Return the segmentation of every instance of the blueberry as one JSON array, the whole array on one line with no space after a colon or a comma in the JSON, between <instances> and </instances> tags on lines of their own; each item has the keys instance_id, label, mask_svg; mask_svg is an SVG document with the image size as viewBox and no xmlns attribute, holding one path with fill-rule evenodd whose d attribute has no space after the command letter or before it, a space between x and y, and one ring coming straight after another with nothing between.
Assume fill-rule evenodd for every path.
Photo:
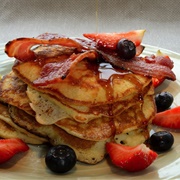
<instances>
[{"instance_id":1,"label":"blueberry","mask_svg":"<svg viewBox=\"0 0 180 180\"><path fill-rule=\"evenodd\" d=\"M126 60L133 58L135 56L136 52L136 48L135 44L131 41L127 39L122 39L118 41L117 46L117 52L120 58L124 59L128 59Z\"/></svg>"},{"instance_id":2,"label":"blueberry","mask_svg":"<svg viewBox=\"0 0 180 180\"><path fill-rule=\"evenodd\" d=\"M64 145L60 145L50 148L50 149L47 153L45 158L45 162L48 168L52 171L56 173L64 173L70 170L75 166L76 162L76 155L73 149L68 146Z\"/></svg>"},{"instance_id":3,"label":"blueberry","mask_svg":"<svg viewBox=\"0 0 180 180\"><path fill-rule=\"evenodd\" d=\"M151 149L158 152L161 152L169 150L172 146L174 142L174 138L172 134L170 132L166 131L161 131L157 132L151 135L151 136L149 140L149 144Z\"/></svg>"},{"instance_id":4,"label":"blueberry","mask_svg":"<svg viewBox=\"0 0 180 180\"><path fill-rule=\"evenodd\" d=\"M171 93L167 92L161 92L163 93L156 94L155 98L156 108L157 106L157 111L163 111L169 108L172 104L174 99Z\"/></svg>"}]
</instances>

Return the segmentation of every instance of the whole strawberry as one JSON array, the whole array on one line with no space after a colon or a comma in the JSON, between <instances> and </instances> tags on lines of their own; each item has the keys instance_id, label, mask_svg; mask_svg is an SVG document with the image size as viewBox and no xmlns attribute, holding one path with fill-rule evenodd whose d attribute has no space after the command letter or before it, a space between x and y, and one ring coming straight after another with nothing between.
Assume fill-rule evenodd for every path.
<instances>
[{"instance_id":1,"label":"whole strawberry","mask_svg":"<svg viewBox=\"0 0 180 180\"><path fill-rule=\"evenodd\" d=\"M150 149L144 144L142 144L132 147L114 143L112 142L108 142L110 143L106 143L106 149L108 153L113 164L125 170L132 172L140 171L146 168L151 165L153 161L157 158L158 154Z\"/></svg>"}]
</instances>

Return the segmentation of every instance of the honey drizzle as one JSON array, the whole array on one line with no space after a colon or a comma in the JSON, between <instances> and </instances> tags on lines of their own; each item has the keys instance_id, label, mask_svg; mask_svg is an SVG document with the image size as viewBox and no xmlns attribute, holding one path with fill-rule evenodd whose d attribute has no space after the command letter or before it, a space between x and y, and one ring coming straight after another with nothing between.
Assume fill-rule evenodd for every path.
<instances>
[{"instance_id":1,"label":"honey drizzle","mask_svg":"<svg viewBox=\"0 0 180 180\"><path fill-rule=\"evenodd\" d=\"M96 16L96 33L98 33L99 22L98 11L98 0L96 0L96 14L95 12Z\"/></svg>"},{"instance_id":2,"label":"honey drizzle","mask_svg":"<svg viewBox=\"0 0 180 180\"><path fill-rule=\"evenodd\" d=\"M106 97L109 102L109 104L113 104L111 103L114 102L114 92L113 83L115 79L126 79L126 80L131 82L136 85L136 87L140 93L142 86L142 85L135 76L133 76L130 72L123 70L122 70L118 68L114 68L111 64L102 62L102 63L95 63L90 62L92 63L87 63L87 69L91 70L92 74L95 76L97 81L105 91L106 93Z\"/></svg>"},{"instance_id":3,"label":"honey drizzle","mask_svg":"<svg viewBox=\"0 0 180 180\"><path fill-rule=\"evenodd\" d=\"M113 93L114 93L113 83L114 79L125 79L129 81L134 83L139 92L140 90L142 85L141 84L130 72L126 71L125 71L118 69L113 68L110 64L106 63L101 63L99 64L98 73L99 73L98 82L104 88L106 92L107 99L110 103L114 101L114 97Z\"/></svg>"}]
</instances>

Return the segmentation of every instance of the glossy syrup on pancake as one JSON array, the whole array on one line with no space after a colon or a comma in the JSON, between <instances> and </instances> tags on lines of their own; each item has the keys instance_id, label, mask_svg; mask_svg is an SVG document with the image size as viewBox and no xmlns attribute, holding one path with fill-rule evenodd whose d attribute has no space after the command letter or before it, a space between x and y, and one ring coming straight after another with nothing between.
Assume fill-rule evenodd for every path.
<instances>
[{"instance_id":1,"label":"glossy syrup on pancake","mask_svg":"<svg viewBox=\"0 0 180 180\"><path fill-rule=\"evenodd\" d=\"M91 70L96 77L97 81L105 91L106 92L106 96L109 106L108 114L109 116L113 116L114 114L111 108L113 108L114 97L113 92L114 94L114 88L113 84L115 80L116 82L122 79L122 80L126 79L128 81L133 82L138 90L143 92L142 87L142 83L140 83L136 77L132 75L132 73L126 70L114 67L109 63L105 62L101 62L99 63L95 62L93 63L89 63L87 64L87 68ZM139 93L137 100L142 103L143 101L143 94Z\"/></svg>"}]
</instances>

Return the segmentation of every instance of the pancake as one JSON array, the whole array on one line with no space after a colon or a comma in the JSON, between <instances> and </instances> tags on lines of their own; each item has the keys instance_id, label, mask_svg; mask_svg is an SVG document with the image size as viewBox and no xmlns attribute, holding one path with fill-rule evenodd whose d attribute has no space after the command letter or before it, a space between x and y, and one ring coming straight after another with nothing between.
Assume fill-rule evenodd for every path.
<instances>
[{"instance_id":1,"label":"pancake","mask_svg":"<svg viewBox=\"0 0 180 180\"><path fill-rule=\"evenodd\" d=\"M154 98L153 100L154 91L151 77L134 74L128 71L115 67L103 61L99 62L97 59L98 57L96 52L92 50L80 53L80 55L75 53L75 49L71 49L68 53L58 46L40 46L35 49L37 59L35 60L21 62L16 60L12 68L14 73L26 86L26 91L25 95L31 109L35 113L33 116L27 113L24 109L19 107L18 104L12 104L9 108L10 115L14 123L18 126L40 137L47 139L52 145L65 144L71 147L75 150L78 160L90 164L95 164L101 161L106 154L105 143L111 141L131 146L144 143L149 136L149 125L155 114ZM73 66L69 69L69 63L74 57L78 57L72 62ZM6 88L3 88L4 93ZM68 74L66 71L68 69Z\"/></svg>"},{"instance_id":2,"label":"pancake","mask_svg":"<svg viewBox=\"0 0 180 180\"><path fill-rule=\"evenodd\" d=\"M120 134L116 134L114 137L114 141L118 144L122 144L128 146L136 146L145 142L146 142L146 141L149 137L149 129L150 129L148 125L147 128L130 129L126 129L126 131L124 131L124 132Z\"/></svg>"},{"instance_id":3,"label":"pancake","mask_svg":"<svg viewBox=\"0 0 180 180\"><path fill-rule=\"evenodd\" d=\"M75 150L77 156L77 160L86 163L91 164L95 164L99 162L103 159L106 154L105 146L106 142L108 142L112 140L112 138L107 138L106 140L98 141L92 141L81 139L77 137L73 136L55 125L42 125L37 122L33 116L31 116L24 111L17 108L18 107L11 106L10 109L11 114L13 117L13 122L19 126L39 136L46 137L48 138L50 143L53 145L65 144L71 147Z\"/></svg>"},{"instance_id":4,"label":"pancake","mask_svg":"<svg viewBox=\"0 0 180 180\"><path fill-rule=\"evenodd\" d=\"M106 104L99 106L94 106L90 107L86 106L80 106L64 104L49 94L43 93L32 88L28 86L27 90L27 94L31 102L30 105L32 109L36 112L36 119L39 123L44 124L52 124L62 119L67 118L71 118L77 121L78 122L83 122L87 123L92 120L95 119L103 117L112 117L118 116L122 112L127 109L136 104L139 100L139 95L135 97L136 96L127 96L121 101L111 104ZM148 90L153 87L151 86L147 86L141 96L145 96L146 93L147 95L147 91L151 92L150 96L151 94L152 96L153 92Z\"/></svg>"},{"instance_id":5,"label":"pancake","mask_svg":"<svg viewBox=\"0 0 180 180\"><path fill-rule=\"evenodd\" d=\"M148 92L144 96L143 100L136 101L136 105L132 106L133 107L128 108L121 113L120 116L114 116L115 126L116 124L116 130L114 130L112 119L108 117L97 118L87 123L80 123L69 117L60 114L60 109L57 105L50 103L49 98L39 102L38 99L39 98L42 100L44 94L41 93L29 87L27 93L33 103L32 107L38 115L36 118L37 121L42 124L55 124L65 130L69 133L76 136L80 138L91 140L101 140L95 136L101 135L101 138L108 135L125 133L135 129L144 128L146 129L147 125L149 124L151 119L154 117L155 113L154 109L155 109L154 99L152 95L153 91L152 87L148 88ZM57 122L52 120L54 116L58 119L61 119ZM42 107L40 115L38 109L39 111L38 107ZM107 129L109 133L105 135ZM35 109L36 104L38 105ZM57 112L55 114L52 112ZM147 134L145 139L147 139Z\"/></svg>"},{"instance_id":6,"label":"pancake","mask_svg":"<svg viewBox=\"0 0 180 180\"><path fill-rule=\"evenodd\" d=\"M21 109L22 109L30 114L34 114L34 112L29 105L30 101L27 96L26 93L27 85L16 76L13 71L12 71L7 74L8 75L3 76L1 80L0 81L0 100L3 102L16 106Z\"/></svg>"},{"instance_id":7,"label":"pancake","mask_svg":"<svg viewBox=\"0 0 180 180\"><path fill-rule=\"evenodd\" d=\"M37 86L33 83L36 79L40 78L40 74L42 69L41 65L35 62L31 62L17 63L13 66L13 70L19 78L23 80L27 84L37 90L43 92L48 93L55 97L62 102L71 103L78 105L94 106L95 105L108 104L116 102L122 100L130 95L136 95L139 93L141 94L144 88L151 82L151 78L143 76L133 74L126 71L117 71L111 67L109 69L108 67L103 69L102 73L98 73L101 70L99 69L101 65L84 60L78 63L73 70L69 76L64 79L61 83L54 83L42 86ZM108 73L108 71L112 72L106 76L105 79L100 77L103 72L103 74ZM28 67L31 67L31 70L27 72ZM112 79L108 81L109 77ZM92 65L94 67L88 67ZM113 73L116 74L113 77Z\"/></svg>"},{"instance_id":8,"label":"pancake","mask_svg":"<svg viewBox=\"0 0 180 180\"><path fill-rule=\"evenodd\" d=\"M32 103L31 107L37 112L36 115L37 119L42 119L37 115L44 109L36 104L41 104L42 101L48 100L53 106L56 105L69 116L75 120L79 122L84 122L86 123L94 119L104 116L115 116L119 114L126 109L136 104L138 98L143 97L147 90L147 87L150 87L152 78L135 74L113 67L108 63L97 63L97 60L88 59L88 56L83 59L76 64L66 78L59 80L53 83L48 83L45 85L37 85L36 81L44 75L50 69L57 65L58 59L60 59L60 63L64 63L65 60L61 60L61 55L56 57L48 57L39 61L41 62L34 61L30 61L21 63L17 60L12 69L16 75L30 87L35 90L39 93L44 93L39 99L40 103L34 103L32 102L37 101L37 96L36 92L32 92L29 97ZM53 123L56 121L60 120L57 115L55 120L54 117L51 117ZM37 47L36 51L42 51L42 46L40 50ZM49 120L44 119L45 123ZM27 71L30 66L31 69ZM64 115L63 111L60 113Z\"/></svg>"},{"instance_id":9,"label":"pancake","mask_svg":"<svg viewBox=\"0 0 180 180\"><path fill-rule=\"evenodd\" d=\"M107 129L109 129L110 134L113 135L116 142L125 144L131 146L143 143L144 142L149 138L149 126L151 123L151 121L154 117L155 113L154 108L155 110L155 105L153 95L152 97L153 91L152 86L145 95L143 100L144 101L140 100L135 105L123 111L120 115L110 119L106 117L103 117L96 119L93 120L88 123L79 123L75 121L67 119L64 119L57 122L55 124L65 130L69 133L73 135L77 136L81 138L94 138L94 136L97 136L103 132L104 135Z\"/></svg>"},{"instance_id":10,"label":"pancake","mask_svg":"<svg viewBox=\"0 0 180 180\"><path fill-rule=\"evenodd\" d=\"M82 139L97 141L105 140L114 136L115 132L114 121L106 117L100 117L102 118L95 119L88 123L79 123L75 121L72 119L68 119L66 118L59 121L54 124L60 127L70 134L71 134Z\"/></svg>"},{"instance_id":11,"label":"pancake","mask_svg":"<svg viewBox=\"0 0 180 180\"><path fill-rule=\"evenodd\" d=\"M18 126L13 122L11 116L10 116L8 107L2 104L0 104L0 137L3 138L19 138L23 140L25 142L29 144L43 144L48 142L47 139L37 136L32 133L31 133L25 129Z\"/></svg>"},{"instance_id":12,"label":"pancake","mask_svg":"<svg viewBox=\"0 0 180 180\"><path fill-rule=\"evenodd\" d=\"M79 138L87 140L98 141L107 140L105 139L112 138L115 132L114 123L107 118L97 119L93 121L90 123L79 123L73 120L74 119L65 118L55 124L56 125L61 128L65 130L68 133ZM34 117L26 114L19 110L13 106L10 106L9 109L12 118L15 123L20 121L24 121L23 124L22 128L26 128L26 124L27 122L31 122L32 123L31 127L33 128L33 133L34 133L39 136L41 136L41 134L38 134L38 130L36 133L36 129L38 129L42 125L38 123L35 124L34 122L35 121L37 121ZM43 137L46 137L46 135L43 135ZM31 129L28 130L32 131ZM36 125L35 127L34 124Z\"/></svg>"},{"instance_id":13,"label":"pancake","mask_svg":"<svg viewBox=\"0 0 180 180\"><path fill-rule=\"evenodd\" d=\"M136 103L137 104L124 111L119 115L121 116L115 116L114 119L116 130L116 134L120 134L132 130L136 129L145 128L150 124L152 119L154 118L156 110L155 112L154 108L155 110L155 105L153 96L151 96L151 90L152 92L151 88L145 96L144 95L143 101L141 100Z\"/></svg>"},{"instance_id":14,"label":"pancake","mask_svg":"<svg viewBox=\"0 0 180 180\"><path fill-rule=\"evenodd\" d=\"M70 117L59 105L57 108L57 105L51 101L48 100L48 96L46 94L39 92L33 89L28 86L27 91L27 95L30 99L30 105L32 109L36 112L36 120L41 124L46 124L44 125L53 124L59 120ZM47 96L47 98L45 97ZM61 103L60 104L61 106Z\"/></svg>"},{"instance_id":15,"label":"pancake","mask_svg":"<svg viewBox=\"0 0 180 180\"><path fill-rule=\"evenodd\" d=\"M58 113L54 115L56 116L59 114L63 122L59 121L55 124L60 127L66 131L70 134L83 139L96 141L109 138L110 137L114 134L115 134L115 131L113 127L113 123L106 117L105 117L101 119L100 118L96 119L89 123L85 123L85 124L75 122L73 119L66 119L70 117L61 115L61 114L58 110ZM119 130L120 127L123 129L130 127L132 128L135 123L136 127L128 131L133 130L140 127L142 125L141 121L137 122L134 119L134 124L130 123L121 120L121 126L116 128L116 135L119 134L124 133L120 131ZM39 105L44 108L44 112L48 111L50 115L54 114L49 110L51 109L55 110L53 109L62 110L58 107L52 106L51 104L46 108L44 107L46 107L43 103ZM37 94L34 99L36 99L38 104L38 98L42 96L42 93L39 93L35 90L31 88L28 88L28 91L32 91L36 93ZM149 107L148 113L152 113L153 108L150 109L150 103L152 102L148 102ZM152 90L149 90L146 96L150 96L153 92ZM47 118L41 118L43 119L48 119L52 120L51 116ZM30 93L30 97L32 98L34 94ZM49 103L49 100L45 100L46 103ZM126 126L127 127L122 126L123 122ZM122 113L121 117L123 114L127 115L126 113ZM104 133L107 132L104 130L108 130L108 133ZM147 101L145 97L144 102ZM43 113L42 112L43 116L46 113ZM128 108L127 112L130 111ZM146 118L149 119L149 117ZM23 122L26 123L26 121ZM134 110L134 105L133 108ZM53 124L52 122L50 123Z\"/></svg>"}]
</instances>

